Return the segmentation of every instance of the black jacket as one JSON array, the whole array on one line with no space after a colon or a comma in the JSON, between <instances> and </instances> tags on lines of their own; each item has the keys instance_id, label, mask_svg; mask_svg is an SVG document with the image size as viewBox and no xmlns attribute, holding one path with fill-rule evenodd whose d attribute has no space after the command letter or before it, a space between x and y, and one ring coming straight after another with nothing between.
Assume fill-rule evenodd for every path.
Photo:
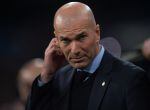
<instances>
[{"instance_id":1,"label":"black jacket","mask_svg":"<svg viewBox=\"0 0 150 110\"><path fill-rule=\"evenodd\" d=\"M107 52L106 50L105 52L99 68L98 69L98 73L95 78L89 99L88 108L88 110L150 110L150 84L148 80L144 71L140 68L128 62L123 61L114 57ZM70 88L73 75L76 69L72 68L69 64L58 71L53 79L49 82L43 86L41 87L38 86L37 81L38 77L34 82L32 88L31 94L27 105L27 110L68 110ZM79 95L79 99L80 101L80 97Z\"/></svg>"}]
</instances>

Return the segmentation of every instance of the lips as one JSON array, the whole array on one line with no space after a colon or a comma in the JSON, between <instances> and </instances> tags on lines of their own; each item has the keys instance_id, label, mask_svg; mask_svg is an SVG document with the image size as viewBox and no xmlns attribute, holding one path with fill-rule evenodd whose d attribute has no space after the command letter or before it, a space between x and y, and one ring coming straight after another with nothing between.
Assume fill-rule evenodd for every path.
<instances>
[{"instance_id":1,"label":"lips","mask_svg":"<svg viewBox=\"0 0 150 110\"><path fill-rule=\"evenodd\" d=\"M76 63L82 62L84 59L84 57L76 57L74 58L70 58L70 61Z\"/></svg>"}]
</instances>

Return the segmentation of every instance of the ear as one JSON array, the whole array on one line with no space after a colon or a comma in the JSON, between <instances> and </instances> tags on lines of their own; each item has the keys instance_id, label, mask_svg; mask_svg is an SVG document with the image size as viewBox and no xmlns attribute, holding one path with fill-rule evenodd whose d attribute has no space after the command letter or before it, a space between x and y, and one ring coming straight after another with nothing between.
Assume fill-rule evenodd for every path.
<instances>
[{"instance_id":1,"label":"ear","mask_svg":"<svg viewBox=\"0 0 150 110\"><path fill-rule=\"evenodd\" d=\"M54 29L54 34L56 38L56 31Z\"/></svg>"},{"instance_id":2,"label":"ear","mask_svg":"<svg viewBox=\"0 0 150 110\"><path fill-rule=\"evenodd\" d=\"M60 44L56 31L54 31L55 38L56 38L58 42L58 46L60 47Z\"/></svg>"},{"instance_id":3,"label":"ear","mask_svg":"<svg viewBox=\"0 0 150 110\"><path fill-rule=\"evenodd\" d=\"M54 32L55 38L57 38L58 41L58 36L55 30Z\"/></svg>"},{"instance_id":4,"label":"ear","mask_svg":"<svg viewBox=\"0 0 150 110\"><path fill-rule=\"evenodd\" d=\"M100 42L100 28L98 23L96 26L95 32L96 30L96 36L97 42Z\"/></svg>"}]
</instances>

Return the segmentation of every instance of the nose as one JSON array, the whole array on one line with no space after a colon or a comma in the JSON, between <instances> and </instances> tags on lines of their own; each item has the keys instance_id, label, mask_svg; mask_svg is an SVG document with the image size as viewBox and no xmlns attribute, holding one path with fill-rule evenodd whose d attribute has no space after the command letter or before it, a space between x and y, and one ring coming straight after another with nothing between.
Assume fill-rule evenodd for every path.
<instances>
[{"instance_id":1,"label":"nose","mask_svg":"<svg viewBox=\"0 0 150 110\"><path fill-rule=\"evenodd\" d=\"M75 55L79 55L80 51L80 46L78 42L77 41L73 41L75 42L72 42L71 47L71 53Z\"/></svg>"}]
</instances>

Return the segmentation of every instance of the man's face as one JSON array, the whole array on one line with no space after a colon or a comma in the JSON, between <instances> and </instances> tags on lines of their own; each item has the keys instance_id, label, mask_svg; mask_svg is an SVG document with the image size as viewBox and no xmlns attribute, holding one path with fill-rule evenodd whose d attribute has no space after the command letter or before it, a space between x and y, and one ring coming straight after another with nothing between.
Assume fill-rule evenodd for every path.
<instances>
[{"instance_id":1,"label":"man's face","mask_svg":"<svg viewBox=\"0 0 150 110\"><path fill-rule=\"evenodd\" d=\"M93 28L82 23L79 23L82 25L75 26L75 25L70 28L65 28L59 31L59 33L55 34L58 39L59 45L67 60L74 68L83 68L89 65L90 64L94 57L95 57L99 50L99 27L98 25Z\"/></svg>"}]
</instances>

